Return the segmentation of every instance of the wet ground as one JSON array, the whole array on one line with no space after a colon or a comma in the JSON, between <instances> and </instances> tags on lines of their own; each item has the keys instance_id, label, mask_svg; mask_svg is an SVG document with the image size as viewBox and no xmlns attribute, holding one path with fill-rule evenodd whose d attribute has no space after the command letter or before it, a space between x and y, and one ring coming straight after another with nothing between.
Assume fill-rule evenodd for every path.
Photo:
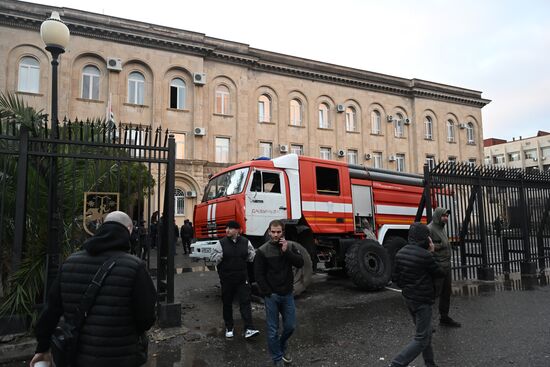
<instances>
[{"instance_id":1,"label":"wet ground","mask_svg":"<svg viewBox=\"0 0 550 367\"><path fill-rule=\"evenodd\" d=\"M451 315L464 325L456 329L437 327L433 339L434 352L439 366L486 366L491 367L514 366L550 367L550 298L549 273L540 278L522 278L516 275L494 282L454 284L454 295L451 301ZM295 366L387 366L393 357L413 336L413 325L403 303L400 293L391 289L378 292L361 292L347 279L335 278L322 274L316 274L311 288L296 300L298 327L291 340L291 348ZM178 255L178 273L175 277L176 299L182 303L184 328L153 330L147 367L182 366L186 367L219 366L270 366L266 344L264 305L258 302L253 302L253 317L262 334L252 340L245 340L241 335L243 329L235 306L236 332L235 340L226 340L223 335L223 323L221 317L221 300L217 274ZM5 367L28 365L28 361L3 365ZM423 366L421 359L417 359L411 366Z\"/></svg>"}]
</instances>

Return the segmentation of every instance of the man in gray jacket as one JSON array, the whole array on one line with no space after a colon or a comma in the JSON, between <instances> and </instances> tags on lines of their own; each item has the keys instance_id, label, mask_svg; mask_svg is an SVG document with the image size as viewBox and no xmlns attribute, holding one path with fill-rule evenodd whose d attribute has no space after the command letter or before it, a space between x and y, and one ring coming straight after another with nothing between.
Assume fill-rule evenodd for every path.
<instances>
[{"instance_id":1,"label":"man in gray jacket","mask_svg":"<svg viewBox=\"0 0 550 367\"><path fill-rule=\"evenodd\" d=\"M434 210L432 221L427 225L430 230L430 236L434 245L434 251L433 255L437 263L445 272L445 276L436 280L436 296L439 296L439 303L440 322L441 326L460 327L460 323L454 320L449 316L450 302L452 291L451 258L451 247L445 227L448 222L450 211L445 208L439 207Z\"/></svg>"}]
</instances>

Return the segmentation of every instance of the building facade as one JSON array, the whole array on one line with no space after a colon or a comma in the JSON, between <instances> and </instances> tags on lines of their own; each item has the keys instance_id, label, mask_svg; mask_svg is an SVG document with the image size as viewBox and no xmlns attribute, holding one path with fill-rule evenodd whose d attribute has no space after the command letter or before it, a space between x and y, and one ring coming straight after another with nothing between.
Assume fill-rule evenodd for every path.
<instances>
[{"instance_id":1,"label":"building facade","mask_svg":"<svg viewBox=\"0 0 550 367\"><path fill-rule=\"evenodd\" d=\"M537 135L532 137L515 139L508 141L500 139L489 138L484 140L484 163L487 165L493 165L514 168L520 168L529 171L533 170L544 171L550 171L550 133L545 131L538 131Z\"/></svg>"},{"instance_id":2,"label":"building facade","mask_svg":"<svg viewBox=\"0 0 550 367\"><path fill-rule=\"evenodd\" d=\"M65 8L58 8L10 0L0 3L0 90L18 93L32 106L48 111L51 67L39 33L40 25L55 9L72 32L69 47L61 57L59 69L59 116L82 118L105 117L109 106L117 122L161 126L174 134L177 144L176 185L178 222L192 215L192 207L200 197L210 175L231 164L260 156L274 157L294 153L407 172L421 172L424 164L446 159L479 164L482 158L482 107L491 101L481 97L481 92L422 80L396 77L255 49L245 44L208 37L203 34Z\"/></svg>"}]
</instances>

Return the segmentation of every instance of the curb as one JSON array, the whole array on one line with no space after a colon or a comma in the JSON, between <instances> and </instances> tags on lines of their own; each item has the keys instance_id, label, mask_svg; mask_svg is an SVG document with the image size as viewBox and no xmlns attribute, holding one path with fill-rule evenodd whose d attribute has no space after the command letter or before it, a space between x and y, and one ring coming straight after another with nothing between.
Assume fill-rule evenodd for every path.
<instances>
[{"instance_id":1,"label":"curb","mask_svg":"<svg viewBox=\"0 0 550 367\"><path fill-rule=\"evenodd\" d=\"M0 363L11 362L9 361L28 359L30 360L34 354L37 344L35 338L25 337L15 342L8 343L4 343L0 344Z\"/></svg>"}]
</instances>

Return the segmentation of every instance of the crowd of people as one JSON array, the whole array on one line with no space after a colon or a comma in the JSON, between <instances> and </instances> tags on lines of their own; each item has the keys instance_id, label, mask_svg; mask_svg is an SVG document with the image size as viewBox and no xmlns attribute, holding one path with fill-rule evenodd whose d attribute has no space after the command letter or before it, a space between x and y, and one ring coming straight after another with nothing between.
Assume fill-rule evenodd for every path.
<instances>
[{"instance_id":1,"label":"crowd of people","mask_svg":"<svg viewBox=\"0 0 550 367\"><path fill-rule=\"evenodd\" d=\"M48 295L48 299L36 325L38 345L29 366L33 367L40 362L52 363L50 347L55 344L61 318L69 333L64 338L76 341L69 353L71 357L70 366L140 366L147 361L147 340L145 333L155 322L156 290L143 260L151 248L155 248L157 235L164 220L154 215L147 232L142 221L138 224L123 212L114 212L107 215L103 224L93 236L85 242L82 250L71 255L64 264ZM238 222L230 221L226 228L226 234L212 251L211 259L217 266L221 286L222 310L226 339L234 338L233 299L238 299L245 339L256 337L260 332L253 323L251 307L251 289L248 264L253 263L254 276L265 305L266 336L269 353L275 367L292 363L289 340L297 325L293 288L293 268L304 267L304 259L296 243L284 238L284 222L273 219L267 229L269 239L256 250L244 235ZM390 367L405 367L422 353L426 367L436 366L432 345L432 306L438 296L440 326L461 327L460 323L449 316L451 289L451 247L445 228L451 211L437 207L429 224L414 223L410 226L407 244L395 255L393 281L401 288L403 298L415 326L415 335L412 341L392 359ZM189 253L193 234L192 222L186 220L180 229L174 222L174 235L181 238L185 255Z\"/></svg>"}]
</instances>

